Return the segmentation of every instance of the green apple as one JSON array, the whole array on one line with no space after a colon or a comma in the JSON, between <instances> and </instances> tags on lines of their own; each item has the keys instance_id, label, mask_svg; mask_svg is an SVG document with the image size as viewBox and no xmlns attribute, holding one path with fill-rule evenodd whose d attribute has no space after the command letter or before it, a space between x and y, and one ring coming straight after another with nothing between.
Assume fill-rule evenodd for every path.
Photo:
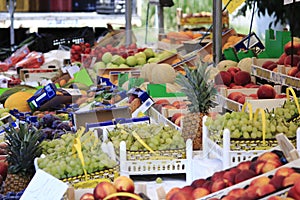
<instances>
[{"instance_id":1,"label":"green apple","mask_svg":"<svg viewBox=\"0 0 300 200\"><path fill-rule=\"evenodd\" d=\"M120 67L118 68L128 68L130 67L126 64L122 64L118 66Z\"/></svg>"},{"instance_id":2,"label":"green apple","mask_svg":"<svg viewBox=\"0 0 300 200\"><path fill-rule=\"evenodd\" d=\"M119 65L123 64L127 61L121 56L119 55L113 55L112 58L111 62L114 64Z\"/></svg>"},{"instance_id":3,"label":"green apple","mask_svg":"<svg viewBox=\"0 0 300 200\"><path fill-rule=\"evenodd\" d=\"M108 63L110 63L112 59L112 54L109 52L105 52L102 56L102 61L107 64Z\"/></svg>"},{"instance_id":4,"label":"green apple","mask_svg":"<svg viewBox=\"0 0 300 200\"><path fill-rule=\"evenodd\" d=\"M106 67L106 64L102 61L98 61L100 62L96 62L93 66L94 71L97 72L98 72L99 69L102 69Z\"/></svg>"},{"instance_id":5,"label":"green apple","mask_svg":"<svg viewBox=\"0 0 300 200\"><path fill-rule=\"evenodd\" d=\"M161 60L157 57L153 57L155 58L149 58L147 61L147 63L157 63Z\"/></svg>"},{"instance_id":6,"label":"green apple","mask_svg":"<svg viewBox=\"0 0 300 200\"><path fill-rule=\"evenodd\" d=\"M137 60L137 65L143 65L147 63L146 59L142 57L138 57Z\"/></svg>"},{"instance_id":7,"label":"green apple","mask_svg":"<svg viewBox=\"0 0 300 200\"><path fill-rule=\"evenodd\" d=\"M110 62L111 63L107 63L106 68L119 68L119 66Z\"/></svg>"},{"instance_id":8,"label":"green apple","mask_svg":"<svg viewBox=\"0 0 300 200\"><path fill-rule=\"evenodd\" d=\"M139 52L134 55L136 58L140 58L141 57L145 59L147 58L145 53L143 52Z\"/></svg>"},{"instance_id":9,"label":"green apple","mask_svg":"<svg viewBox=\"0 0 300 200\"><path fill-rule=\"evenodd\" d=\"M135 56L128 56L126 59L126 64L130 66L131 67L135 66L137 64L137 60Z\"/></svg>"},{"instance_id":10,"label":"green apple","mask_svg":"<svg viewBox=\"0 0 300 200\"><path fill-rule=\"evenodd\" d=\"M154 57L154 52L152 48L146 48L143 52L146 56L148 58Z\"/></svg>"}]
</instances>

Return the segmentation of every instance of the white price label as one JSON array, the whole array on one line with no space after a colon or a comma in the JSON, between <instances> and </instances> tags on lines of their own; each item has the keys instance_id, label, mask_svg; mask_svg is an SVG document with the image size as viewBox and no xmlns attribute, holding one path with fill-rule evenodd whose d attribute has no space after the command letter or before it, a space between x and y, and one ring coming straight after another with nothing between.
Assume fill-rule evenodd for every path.
<instances>
[{"instance_id":1,"label":"white price label","mask_svg":"<svg viewBox=\"0 0 300 200\"><path fill-rule=\"evenodd\" d=\"M284 0L284 5L290 4L294 2L294 0ZM300 2L300 0L295 0L295 2Z\"/></svg>"}]
</instances>

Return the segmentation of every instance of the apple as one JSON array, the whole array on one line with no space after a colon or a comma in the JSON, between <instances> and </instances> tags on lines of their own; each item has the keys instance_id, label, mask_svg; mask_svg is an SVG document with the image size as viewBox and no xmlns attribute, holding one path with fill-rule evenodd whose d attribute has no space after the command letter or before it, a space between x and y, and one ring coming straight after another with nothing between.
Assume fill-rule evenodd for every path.
<instances>
[{"instance_id":1,"label":"apple","mask_svg":"<svg viewBox=\"0 0 300 200\"><path fill-rule=\"evenodd\" d=\"M117 192L125 192L134 193L134 189L135 189L133 180L126 176L121 176L117 177L114 181L114 185L117 190Z\"/></svg>"}]
</instances>

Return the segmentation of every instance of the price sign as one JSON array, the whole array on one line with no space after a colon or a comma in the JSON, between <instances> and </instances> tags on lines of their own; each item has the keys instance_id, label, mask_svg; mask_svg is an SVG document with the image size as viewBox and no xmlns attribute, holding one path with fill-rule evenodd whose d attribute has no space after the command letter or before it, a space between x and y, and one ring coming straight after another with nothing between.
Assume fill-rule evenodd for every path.
<instances>
[{"instance_id":1,"label":"price sign","mask_svg":"<svg viewBox=\"0 0 300 200\"><path fill-rule=\"evenodd\" d=\"M229 13L230 14L234 12L244 1L245 3L245 0L222 0L224 5L227 5L227 9ZM229 5L228 3L229 1Z\"/></svg>"},{"instance_id":2,"label":"price sign","mask_svg":"<svg viewBox=\"0 0 300 200\"><path fill-rule=\"evenodd\" d=\"M284 5L290 4L294 2L294 0L284 0ZM295 2L300 2L300 0L295 0Z\"/></svg>"},{"instance_id":3,"label":"price sign","mask_svg":"<svg viewBox=\"0 0 300 200\"><path fill-rule=\"evenodd\" d=\"M61 200L68 187L68 185L58 179L40 169L36 171L36 173L30 182L23 194L20 200L42 200L40 199L47 200Z\"/></svg>"}]
</instances>

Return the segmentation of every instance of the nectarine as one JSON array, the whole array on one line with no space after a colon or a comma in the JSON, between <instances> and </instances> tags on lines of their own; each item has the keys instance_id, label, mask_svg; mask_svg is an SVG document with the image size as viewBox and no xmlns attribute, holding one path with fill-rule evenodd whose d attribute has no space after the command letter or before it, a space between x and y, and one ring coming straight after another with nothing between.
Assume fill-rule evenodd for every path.
<instances>
[{"instance_id":1,"label":"nectarine","mask_svg":"<svg viewBox=\"0 0 300 200\"><path fill-rule=\"evenodd\" d=\"M282 185L284 186L282 187L286 187L294 184L298 181L299 181L300 177L300 174L295 172L296 173L293 173L286 177L285 178L283 181Z\"/></svg>"},{"instance_id":2,"label":"nectarine","mask_svg":"<svg viewBox=\"0 0 300 200\"><path fill-rule=\"evenodd\" d=\"M278 176L273 176L270 181L270 185L271 184L277 189L279 189L283 187L283 181L285 178L285 176L277 175Z\"/></svg>"},{"instance_id":3,"label":"nectarine","mask_svg":"<svg viewBox=\"0 0 300 200\"><path fill-rule=\"evenodd\" d=\"M243 170L235 176L235 182L236 184L251 178L257 175L256 174L256 173L251 170Z\"/></svg>"},{"instance_id":4,"label":"nectarine","mask_svg":"<svg viewBox=\"0 0 300 200\"><path fill-rule=\"evenodd\" d=\"M194 199L197 199L205 196L211 193L210 192L208 189L202 187L198 187L194 189L192 193Z\"/></svg>"},{"instance_id":5,"label":"nectarine","mask_svg":"<svg viewBox=\"0 0 300 200\"><path fill-rule=\"evenodd\" d=\"M275 173L274 176L285 176L285 177L290 175L291 174L295 172L295 170L293 168L289 167L283 167L279 168Z\"/></svg>"},{"instance_id":6,"label":"nectarine","mask_svg":"<svg viewBox=\"0 0 300 200\"><path fill-rule=\"evenodd\" d=\"M263 84L265 85L262 85L258 88L257 93L258 99L274 99L276 95L276 91L275 91L274 87L268 84Z\"/></svg>"},{"instance_id":7,"label":"nectarine","mask_svg":"<svg viewBox=\"0 0 300 200\"><path fill-rule=\"evenodd\" d=\"M166 195L166 200L170 200L171 196L179 191L181 189L179 187L175 187L171 189L171 191L170 189Z\"/></svg>"},{"instance_id":8,"label":"nectarine","mask_svg":"<svg viewBox=\"0 0 300 200\"><path fill-rule=\"evenodd\" d=\"M117 190L117 192L125 192L134 193L134 189L135 189L133 180L130 178L126 176L121 176L117 177L114 181L114 185Z\"/></svg>"},{"instance_id":9,"label":"nectarine","mask_svg":"<svg viewBox=\"0 0 300 200\"><path fill-rule=\"evenodd\" d=\"M114 183L106 182L102 182L98 183L94 189L93 193L94 197L96 200L103 199L107 196L109 195L117 192L117 190L113 184ZM113 200L115 200L118 198L113 198Z\"/></svg>"},{"instance_id":10,"label":"nectarine","mask_svg":"<svg viewBox=\"0 0 300 200\"><path fill-rule=\"evenodd\" d=\"M195 180L191 183L191 186L195 188L200 187L207 181L204 179L197 179Z\"/></svg>"},{"instance_id":11,"label":"nectarine","mask_svg":"<svg viewBox=\"0 0 300 200\"><path fill-rule=\"evenodd\" d=\"M215 84L220 85L218 84L223 84L227 86L229 86L232 81L232 76L229 72L225 71L220 71L215 77Z\"/></svg>"},{"instance_id":12,"label":"nectarine","mask_svg":"<svg viewBox=\"0 0 300 200\"><path fill-rule=\"evenodd\" d=\"M83 194L80 198L80 200L95 200L94 195L91 193L87 193Z\"/></svg>"},{"instance_id":13,"label":"nectarine","mask_svg":"<svg viewBox=\"0 0 300 200\"><path fill-rule=\"evenodd\" d=\"M251 82L251 76L249 72L244 71L240 71L236 73L233 78L234 78L234 82L235 84L243 86Z\"/></svg>"},{"instance_id":14,"label":"nectarine","mask_svg":"<svg viewBox=\"0 0 300 200\"><path fill-rule=\"evenodd\" d=\"M276 189L272 184L265 184L267 185L260 186L257 188L256 193L259 197L261 197L271 193L277 190Z\"/></svg>"}]
</instances>

